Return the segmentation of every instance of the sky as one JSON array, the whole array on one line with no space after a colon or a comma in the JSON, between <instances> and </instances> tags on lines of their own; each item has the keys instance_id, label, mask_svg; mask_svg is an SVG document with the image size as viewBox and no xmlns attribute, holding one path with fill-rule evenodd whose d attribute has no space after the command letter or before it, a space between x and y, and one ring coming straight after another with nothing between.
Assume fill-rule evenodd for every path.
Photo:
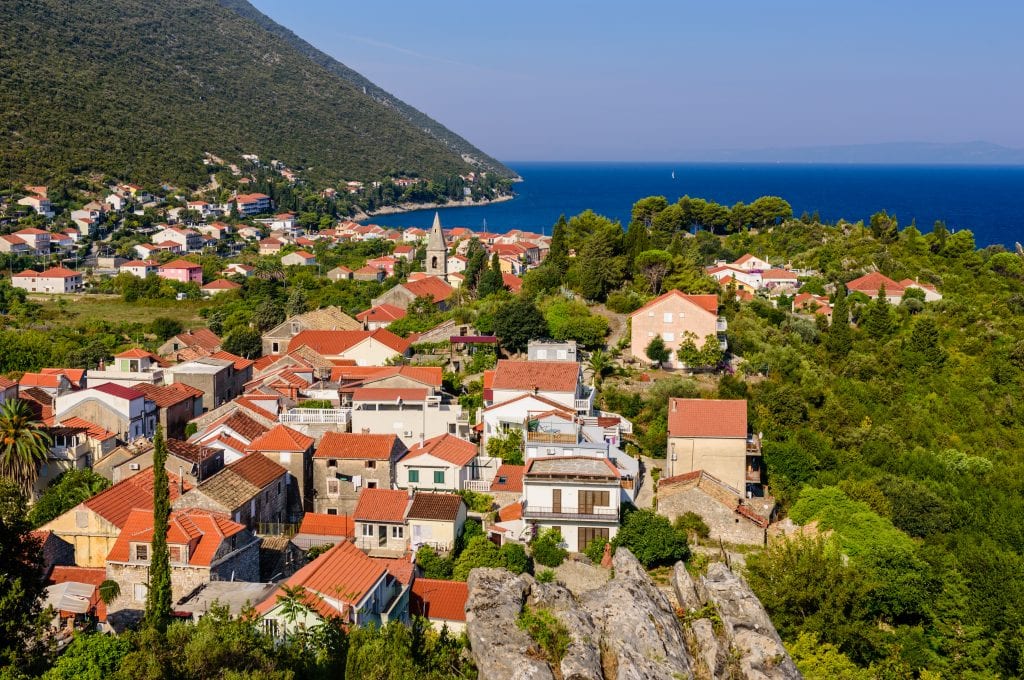
<instances>
[{"instance_id":1,"label":"sky","mask_svg":"<svg viewBox=\"0 0 1024 680\"><path fill-rule=\"evenodd\" d=\"M1024 1L817 0L619 0L521 0L514 3L390 0L386 3L327 0L250 0L256 7L309 42L502 160L677 160L700 151L903 142L987 142L1024 149L1024 61L1019 34L1024 22Z\"/></svg>"}]
</instances>

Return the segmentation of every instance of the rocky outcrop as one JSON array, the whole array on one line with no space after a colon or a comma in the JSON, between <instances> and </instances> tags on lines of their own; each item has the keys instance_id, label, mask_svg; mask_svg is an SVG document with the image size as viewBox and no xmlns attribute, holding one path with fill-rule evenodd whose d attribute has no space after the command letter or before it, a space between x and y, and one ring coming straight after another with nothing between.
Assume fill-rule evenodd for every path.
<instances>
[{"instance_id":1,"label":"rocky outcrop","mask_svg":"<svg viewBox=\"0 0 1024 680\"><path fill-rule=\"evenodd\" d=\"M721 564L711 564L707 576L694 580L680 563L673 572L672 590L667 597L655 584L629 551L620 548L613 557L614 579L575 595L560 584L540 584L527 575L515 576L505 570L479 569L470 573L467 609L467 631L481 680L673 680L688 678L787 680L801 678L763 608L746 583ZM536 642L516 624L524 607L546 610L560 621L568 633L569 644L554 670ZM670 599L674 594L680 609Z\"/></svg>"}]
</instances>

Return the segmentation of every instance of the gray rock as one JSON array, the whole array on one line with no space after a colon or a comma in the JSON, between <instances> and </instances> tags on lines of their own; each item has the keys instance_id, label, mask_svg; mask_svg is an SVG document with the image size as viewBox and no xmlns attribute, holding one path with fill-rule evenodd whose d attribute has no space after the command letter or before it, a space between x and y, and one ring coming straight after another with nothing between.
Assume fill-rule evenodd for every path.
<instances>
[{"instance_id":1,"label":"gray rock","mask_svg":"<svg viewBox=\"0 0 1024 680\"><path fill-rule=\"evenodd\" d=\"M714 678L719 677L724 665L724 654L715 635L712 622L708 619L697 619L690 624L690 629L696 649L697 664L703 666L707 673L706 677Z\"/></svg>"},{"instance_id":2,"label":"gray rock","mask_svg":"<svg viewBox=\"0 0 1024 680\"><path fill-rule=\"evenodd\" d=\"M480 680L554 680L554 675L547 664L531 655L533 640L517 626L517 620L533 581L529 576L515 576L504 569L474 569L468 577L468 598L466 608L466 621L471 651L477 667Z\"/></svg>"},{"instance_id":3,"label":"gray rock","mask_svg":"<svg viewBox=\"0 0 1024 680\"><path fill-rule=\"evenodd\" d=\"M738 654L738 666L743 678L754 680L798 679L802 677L783 645L763 606L746 583L721 563L714 563L709 566L707 575L701 579L701 585L707 593L708 600L716 605L724 627L725 637L734 653Z\"/></svg>"},{"instance_id":4,"label":"gray rock","mask_svg":"<svg viewBox=\"0 0 1024 680\"><path fill-rule=\"evenodd\" d=\"M587 611L579 607L571 592L565 587L557 583L545 584L534 582L531 588L528 600L529 606L547 609L565 625L572 640L559 666L563 680L603 680L600 652L599 637L592 619Z\"/></svg>"},{"instance_id":5,"label":"gray rock","mask_svg":"<svg viewBox=\"0 0 1024 680\"><path fill-rule=\"evenodd\" d=\"M580 600L581 606L589 612L601 637L601 652L606 671L606 680L674 680L692 677L691 664L685 645L682 629L667 598L655 586L642 566L628 550L619 547L614 556L613 563L615 577L601 588L585 593Z\"/></svg>"},{"instance_id":6,"label":"gray rock","mask_svg":"<svg viewBox=\"0 0 1024 680\"><path fill-rule=\"evenodd\" d=\"M684 611L690 612L701 608L703 603L698 597L693 580L686 568L684 562L677 562L674 568L672 578L672 586L677 599Z\"/></svg>"}]
</instances>

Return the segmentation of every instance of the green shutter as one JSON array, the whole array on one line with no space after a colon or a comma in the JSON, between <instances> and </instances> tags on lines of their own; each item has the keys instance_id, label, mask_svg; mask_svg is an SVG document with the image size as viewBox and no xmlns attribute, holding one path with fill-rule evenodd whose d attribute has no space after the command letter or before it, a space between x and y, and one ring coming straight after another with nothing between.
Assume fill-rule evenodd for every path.
<instances>
[{"instance_id":1,"label":"green shutter","mask_svg":"<svg viewBox=\"0 0 1024 680\"><path fill-rule=\"evenodd\" d=\"M408 478L410 483L419 483L419 470L415 469L409 469Z\"/></svg>"},{"instance_id":2,"label":"green shutter","mask_svg":"<svg viewBox=\"0 0 1024 680\"><path fill-rule=\"evenodd\" d=\"M445 473L443 470L434 471L434 484L445 484Z\"/></svg>"}]
</instances>

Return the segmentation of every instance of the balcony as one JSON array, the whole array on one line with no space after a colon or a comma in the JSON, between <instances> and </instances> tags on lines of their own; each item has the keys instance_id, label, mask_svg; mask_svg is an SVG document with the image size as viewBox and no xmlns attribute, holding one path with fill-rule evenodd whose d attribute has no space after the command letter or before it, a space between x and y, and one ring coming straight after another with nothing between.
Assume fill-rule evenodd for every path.
<instances>
[{"instance_id":1,"label":"balcony","mask_svg":"<svg viewBox=\"0 0 1024 680\"><path fill-rule=\"evenodd\" d=\"M727 323L726 319L722 318L718 318L716 322L716 331L719 333L724 333L727 329Z\"/></svg>"},{"instance_id":2,"label":"balcony","mask_svg":"<svg viewBox=\"0 0 1024 680\"><path fill-rule=\"evenodd\" d=\"M352 408L325 409L307 408L294 408L279 414L279 422L283 424L329 424L346 425L349 421Z\"/></svg>"},{"instance_id":3,"label":"balcony","mask_svg":"<svg viewBox=\"0 0 1024 680\"><path fill-rule=\"evenodd\" d=\"M526 505L523 509L523 516L525 520L536 519L558 519L582 521L594 521L617 522L619 513L617 508L595 508L585 509L566 507L558 508Z\"/></svg>"},{"instance_id":4,"label":"balcony","mask_svg":"<svg viewBox=\"0 0 1024 680\"><path fill-rule=\"evenodd\" d=\"M747 438L746 445L746 456L756 456L760 457L762 455L761 442L759 438L755 437Z\"/></svg>"},{"instance_id":5,"label":"balcony","mask_svg":"<svg viewBox=\"0 0 1024 680\"><path fill-rule=\"evenodd\" d=\"M578 439L575 433L534 432L527 432L526 436L527 442L542 443L576 444Z\"/></svg>"},{"instance_id":6,"label":"balcony","mask_svg":"<svg viewBox=\"0 0 1024 680\"><path fill-rule=\"evenodd\" d=\"M596 390L591 387L583 387L582 389L584 397L575 399L575 409L579 414L588 415L592 412L595 394Z\"/></svg>"},{"instance_id":7,"label":"balcony","mask_svg":"<svg viewBox=\"0 0 1024 680\"><path fill-rule=\"evenodd\" d=\"M762 483L762 474L760 469L755 469L747 468L745 477L747 482L752 483L756 483L758 484Z\"/></svg>"}]
</instances>

